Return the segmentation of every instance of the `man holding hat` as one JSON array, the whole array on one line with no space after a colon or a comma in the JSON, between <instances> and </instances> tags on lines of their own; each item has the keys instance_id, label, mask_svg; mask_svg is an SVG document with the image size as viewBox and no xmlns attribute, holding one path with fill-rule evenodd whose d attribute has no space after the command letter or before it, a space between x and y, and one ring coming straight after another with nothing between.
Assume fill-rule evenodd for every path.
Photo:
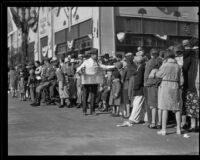
<instances>
[{"instance_id":1,"label":"man holding hat","mask_svg":"<svg viewBox=\"0 0 200 160\"><path fill-rule=\"evenodd\" d=\"M96 73L92 73L90 69L93 68L99 67L103 69L108 69L115 68L115 66L108 66L101 64L100 65L97 61L98 55L98 50L96 49L91 49L90 53L91 57L83 62L77 69L76 72L79 72L84 70L85 73L90 74L94 74ZM95 99L97 92L98 84L87 84L83 85L83 111L84 115L86 115L87 109L87 100L90 93L90 102L91 106L90 110L90 114L93 114L93 112L95 113L94 107Z\"/></svg>"},{"instance_id":2,"label":"man holding hat","mask_svg":"<svg viewBox=\"0 0 200 160\"><path fill-rule=\"evenodd\" d=\"M40 106L40 101L42 97L42 91L44 88L49 86L51 82L51 81L55 81L55 76L56 78L55 72L53 67L50 63L50 60L47 58L45 58L44 61L45 66L43 71L42 78L42 79L39 85L36 89L36 95L35 102L32 104L30 105L37 107L35 106ZM50 97L52 97L52 93L53 95L54 93L53 94L51 89L50 90ZM55 60L54 58L53 61Z\"/></svg>"}]
</instances>

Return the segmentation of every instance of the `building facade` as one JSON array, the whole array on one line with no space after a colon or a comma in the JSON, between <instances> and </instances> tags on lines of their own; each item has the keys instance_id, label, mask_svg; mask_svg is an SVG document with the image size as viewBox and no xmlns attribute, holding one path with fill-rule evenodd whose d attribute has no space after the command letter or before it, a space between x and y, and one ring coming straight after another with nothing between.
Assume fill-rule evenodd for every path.
<instances>
[{"instance_id":1,"label":"building facade","mask_svg":"<svg viewBox=\"0 0 200 160\"><path fill-rule=\"evenodd\" d=\"M137 46L143 46L147 52L153 47L164 48L174 44L175 43L180 43L184 39L194 37L198 37L198 7L116 7L115 10L115 34L122 32L127 33L123 42L116 40L116 52L120 52L129 51L135 52L137 50ZM157 38L156 34L163 35L167 35L167 41Z\"/></svg>"},{"instance_id":2,"label":"building facade","mask_svg":"<svg viewBox=\"0 0 200 160\"><path fill-rule=\"evenodd\" d=\"M198 37L198 7L40 7L39 11L38 28L36 33L30 30L29 35L29 48L30 56L34 57L34 60L41 60L45 57L51 57L55 56L59 57L63 55L83 53L84 54L92 48L97 48L99 52L99 55L107 53L113 56L117 53L121 53L123 54L128 51L136 52L138 46L143 46L146 52L153 47L164 48L173 44L176 42L181 42L184 38ZM156 35L167 35L167 41L159 39ZM125 34L124 37L121 41L117 35L121 33Z\"/></svg>"}]
</instances>

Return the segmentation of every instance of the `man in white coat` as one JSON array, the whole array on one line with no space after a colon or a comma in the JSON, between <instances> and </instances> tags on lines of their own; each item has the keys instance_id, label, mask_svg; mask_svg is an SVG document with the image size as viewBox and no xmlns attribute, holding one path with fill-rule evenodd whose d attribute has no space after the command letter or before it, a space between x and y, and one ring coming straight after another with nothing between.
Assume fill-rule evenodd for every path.
<instances>
[{"instance_id":1,"label":"man in white coat","mask_svg":"<svg viewBox=\"0 0 200 160\"><path fill-rule=\"evenodd\" d=\"M77 69L76 72L81 72L81 74L85 73L89 75L95 75L96 73L95 68L99 67L103 69L111 69L116 67L114 66L108 66L101 64L100 65L97 61L98 55L98 50L96 49L91 49L90 54L91 57L83 62ZM92 115L94 113L96 115L94 107L95 99L97 93L98 83L94 83L92 84L84 84L83 87L83 114L86 115L87 111L87 100L90 93L90 114Z\"/></svg>"}]
</instances>

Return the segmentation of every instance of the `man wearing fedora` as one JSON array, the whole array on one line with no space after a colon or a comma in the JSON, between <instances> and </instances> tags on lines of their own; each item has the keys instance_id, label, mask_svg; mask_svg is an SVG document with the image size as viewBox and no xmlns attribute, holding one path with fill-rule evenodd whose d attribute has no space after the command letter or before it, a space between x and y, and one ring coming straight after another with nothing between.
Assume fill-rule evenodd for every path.
<instances>
[{"instance_id":1,"label":"man wearing fedora","mask_svg":"<svg viewBox=\"0 0 200 160\"><path fill-rule=\"evenodd\" d=\"M86 115L87 109L87 100L90 93L90 114L92 115L94 113L96 115L94 107L95 99L97 93L98 83L94 84L84 84L83 87L83 114ZM90 50L90 58L86 60L77 68L76 72L83 72L88 73L90 72L90 68L94 68L98 66L103 69L111 69L116 67L114 66L108 66L101 64L100 65L97 61L98 55L98 50L94 48Z\"/></svg>"}]
</instances>

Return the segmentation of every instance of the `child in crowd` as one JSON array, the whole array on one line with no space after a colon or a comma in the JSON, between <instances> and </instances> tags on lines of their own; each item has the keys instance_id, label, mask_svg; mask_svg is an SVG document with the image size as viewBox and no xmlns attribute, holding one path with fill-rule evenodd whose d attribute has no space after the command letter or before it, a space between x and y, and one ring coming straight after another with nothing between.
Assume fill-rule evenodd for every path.
<instances>
[{"instance_id":1,"label":"child in crowd","mask_svg":"<svg viewBox=\"0 0 200 160\"><path fill-rule=\"evenodd\" d=\"M28 86L30 90L30 94L31 100L33 103L35 99L35 93L36 83L36 79L34 69L31 69L29 72L30 76L29 74L27 86Z\"/></svg>"},{"instance_id":2,"label":"child in crowd","mask_svg":"<svg viewBox=\"0 0 200 160\"><path fill-rule=\"evenodd\" d=\"M54 66L56 69L56 74L58 83L59 89L60 103L59 108L63 108L65 105L65 99L69 98L69 95L67 93L67 89L65 77L64 73L59 66L59 62L56 62L55 61Z\"/></svg>"},{"instance_id":3,"label":"child in crowd","mask_svg":"<svg viewBox=\"0 0 200 160\"><path fill-rule=\"evenodd\" d=\"M119 107L121 103L121 78L120 73L116 70L115 70L112 75L112 81L111 90L110 94L109 105L113 107L113 113L110 115L114 117L119 117Z\"/></svg>"},{"instance_id":4,"label":"child in crowd","mask_svg":"<svg viewBox=\"0 0 200 160\"><path fill-rule=\"evenodd\" d=\"M110 88L111 82L111 74L109 74L109 70L108 72L107 70L104 78L104 81L101 87L102 87L101 102L102 102L101 106L102 104L101 110L102 112L107 111L108 111L108 103L110 94L110 90L111 86Z\"/></svg>"},{"instance_id":5,"label":"child in crowd","mask_svg":"<svg viewBox=\"0 0 200 160\"><path fill-rule=\"evenodd\" d=\"M22 71L21 70L18 84L18 88L20 95L20 99L21 101L25 101L26 97L25 96L25 84L24 75Z\"/></svg>"}]
</instances>

